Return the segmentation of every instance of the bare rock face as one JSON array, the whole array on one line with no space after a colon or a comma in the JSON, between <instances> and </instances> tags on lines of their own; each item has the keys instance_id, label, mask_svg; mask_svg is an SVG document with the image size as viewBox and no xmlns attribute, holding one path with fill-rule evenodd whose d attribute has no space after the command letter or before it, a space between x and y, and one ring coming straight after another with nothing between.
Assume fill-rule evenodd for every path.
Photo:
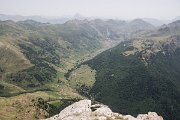
<instances>
[{"instance_id":1,"label":"bare rock face","mask_svg":"<svg viewBox=\"0 0 180 120\"><path fill-rule=\"evenodd\" d=\"M139 114L137 117L138 119L143 120L163 120L162 116L158 116L157 113L153 112L148 112L148 114Z\"/></svg>"},{"instance_id":2,"label":"bare rock face","mask_svg":"<svg viewBox=\"0 0 180 120\"><path fill-rule=\"evenodd\" d=\"M130 115L124 115L117 113L112 112L112 111L108 106L101 104L99 104L91 105L91 100L80 100L80 101L73 104L67 107L59 113L59 114L45 120L163 120L163 118L162 117L157 115L157 113L153 112L148 112L148 114L139 114L136 118Z\"/></svg>"}]
</instances>

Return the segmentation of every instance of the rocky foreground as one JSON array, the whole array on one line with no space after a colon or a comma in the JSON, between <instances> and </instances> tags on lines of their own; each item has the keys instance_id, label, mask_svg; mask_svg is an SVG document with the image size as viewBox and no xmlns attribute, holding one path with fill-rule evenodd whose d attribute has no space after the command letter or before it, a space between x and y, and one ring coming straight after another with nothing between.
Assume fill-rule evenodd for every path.
<instances>
[{"instance_id":1,"label":"rocky foreground","mask_svg":"<svg viewBox=\"0 0 180 120\"><path fill-rule=\"evenodd\" d=\"M58 114L50 118L46 119L47 120L163 120L163 118L162 117L157 115L157 113L153 112L148 112L148 114L139 114L136 118L130 115L124 115L117 113L112 112L110 108L108 106L100 104L96 104L92 105L91 102L91 100L80 100L80 101L73 104L67 107Z\"/></svg>"}]
</instances>

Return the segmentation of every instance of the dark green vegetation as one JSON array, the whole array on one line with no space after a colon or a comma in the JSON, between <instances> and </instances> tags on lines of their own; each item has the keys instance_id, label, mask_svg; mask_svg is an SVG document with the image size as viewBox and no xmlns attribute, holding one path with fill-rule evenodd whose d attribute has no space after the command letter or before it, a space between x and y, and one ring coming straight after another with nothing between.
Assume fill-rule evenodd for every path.
<instances>
[{"instance_id":1,"label":"dark green vegetation","mask_svg":"<svg viewBox=\"0 0 180 120\"><path fill-rule=\"evenodd\" d=\"M154 111L163 116L165 120L180 120L180 62L180 47L179 49L180 37L179 35L180 31L180 21L178 21L161 28L158 30L147 35L147 33L144 35L147 37L142 36L131 41L127 42L123 42L114 48L108 50L104 52L97 56L93 59L84 63L84 64L88 64L91 68L96 70L96 81L93 87L90 89L89 94L95 98L95 100L99 101L110 106L113 110L121 113L126 114L136 115L140 113L146 113L149 111Z\"/></svg>"}]
</instances>

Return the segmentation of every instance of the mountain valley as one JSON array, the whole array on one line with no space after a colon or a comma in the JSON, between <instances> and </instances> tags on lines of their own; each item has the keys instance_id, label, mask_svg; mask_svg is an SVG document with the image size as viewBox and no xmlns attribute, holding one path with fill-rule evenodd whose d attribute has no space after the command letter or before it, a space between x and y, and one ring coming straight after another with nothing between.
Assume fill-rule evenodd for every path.
<instances>
[{"instance_id":1,"label":"mountain valley","mask_svg":"<svg viewBox=\"0 0 180 120\"><path fill-rule=\"evenodd\" d=\"M140 19L130 21L112 20L114 19L106 20L97 19L91 20L80 20L74 19L61 24L40 23L40 22L29 20L15 22L10 20L0 21L0 111L0 119L17 119L21 120L24 119L28 120L48 118L58 113L67 106L79 100L88 98L96 102L98 101L107 105L114 111L124 114L130 114L135 116L139 113L146 113L150 111L156 112L164 118L168 120L180 120L180 80L179 82L180 74L180 21L176 21L159 27L156 27L145 21Z\"/></svg>"}]
</instances>

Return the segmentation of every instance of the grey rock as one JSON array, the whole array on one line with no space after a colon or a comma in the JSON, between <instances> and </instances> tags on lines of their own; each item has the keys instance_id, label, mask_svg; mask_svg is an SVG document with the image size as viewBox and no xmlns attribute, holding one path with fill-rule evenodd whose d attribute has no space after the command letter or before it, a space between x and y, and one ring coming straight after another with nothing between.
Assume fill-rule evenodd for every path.
<instances>
[{"instance_id":1,"label":"grey rock","mask_svg":"<svg viewBox=\"0 0 180 120\"><path fill-rule=\"evenodd\" d=\"M57 115L54 116L47 119L45 120L163 120L163 118L162 117L157 115L157 113L153 112L148 112L148 114L139 114L136 118L130 115L124 115L117 113L112 112L112 111L108 106L101 104L99 104L91 105L91 100L80 100L80 101L73 104L67 107L63 110Z\"/></svg>"}]
</instances>

